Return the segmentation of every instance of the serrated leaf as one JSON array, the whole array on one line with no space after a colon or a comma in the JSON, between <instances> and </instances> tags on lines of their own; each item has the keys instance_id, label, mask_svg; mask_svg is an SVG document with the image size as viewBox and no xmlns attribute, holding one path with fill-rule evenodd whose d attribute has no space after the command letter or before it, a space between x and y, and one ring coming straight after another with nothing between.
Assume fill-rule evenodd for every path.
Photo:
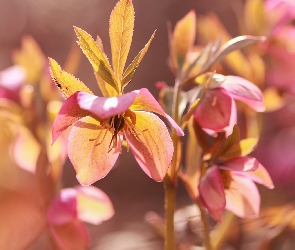
<instances>
[{"instance_id":1,"label":"serrated leaf","mask_svg":"<svg viewBox=\"0 0 295 250\"><path fill-rule=\"evenodd\" d=\"M196 34L196 16L194 11L190 11L188 14L179 21L177 23L174 30L173 34L172 51L172 57L175 57L176 60L178 65L178 71L180 71L183 65L186 55L188 52L192 47L194 43Z\"/></svg>"},{"instance_id":2,"label":"serrated leaf","mask_svg":"<svg viewBox=\"0 0 295 250\"><path fill-rule=\"evenodd\" d=\"M254 149L257 144L258 140L257 138L249 138L247 139L242 140L238 143L236 143L229 148L219 159L224 160L226 160L241 156L245 156L251 153Z\"/></svg>"},{"instance_id":3,"label":"serrated leaf","mask_svg":"<svg viewBox=\"0 0 295 250\"><path fill-rule=\"evenodd\" d=\"M83 52L86 56L92 65L94 69L95 72L107 83L111 86L118 92L119 92L120 87L118 82L115 77L112 69L105 55L102 51L98 45L94 40L91 35L90 35L86 32L78 27L74 27L77 36L79 40L78 43L80 46Z\"/></svg>"},{"instance_id":4,"label":"serrated leaf","mask_svg":"<svg viewBox=\"0 0 295 250\"><path fill-rule=\"evenodd\" d=\"M73 94L78 91L83 91L92 94L92 93L85 84L70 74L62 70L61 68L55 60L51 58L49 58L50 71L51 75L52 78L56 85L60 90L65 97L67 98Z\"/></svg>"},{"instance_id":5,"label":"serrated leaf","mask_svg":"<svg viewBox=\"0 0 295 250\"><path fill-rule=\"evenodd\" d=\"M122 88L123 88L132 80L136 70L138 66L142 60L144 56L148 50L152 40L153 40L156 31L154 31L151 37L148 42L144 47L137 55L130 64L125 71L122 78Z\"/></svg>"},{"instance_id":6,"label":"serrated leaf","mask_svg":"<svg viewBox=\"0 0 295 250\"><path fill-rule=\"evenodd\" d=\"M110 29L109 31L111 44L112 58L112 63L114 71L118 80L121 78L126 61L130 48L132 40L134 24L134 10L132 0L120 0L116 5L111 14L110 19Z\"/></svg>"}]
</instances>

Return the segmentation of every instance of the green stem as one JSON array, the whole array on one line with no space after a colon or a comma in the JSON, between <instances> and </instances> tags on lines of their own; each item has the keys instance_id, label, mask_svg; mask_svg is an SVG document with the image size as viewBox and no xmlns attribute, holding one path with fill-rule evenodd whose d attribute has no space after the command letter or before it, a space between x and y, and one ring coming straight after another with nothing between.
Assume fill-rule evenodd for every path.
<instances>
[{"instance_id":1,"label":"green stem","mask_svg":"<svg viewBox=\"0 0 295 250\"><path fill-rule=\"evenodd\" d=\"M174 250L175 248L174 224L174 219L175 201L175 197L176 189L174 184L171 180L167 173L164 180L165 194L165 227L164 231L165 245L165 250Z\"/></svg>"},{"instance_id":2,"label":"green stem","mask_svg":"<svg viewBox=\"0 0 295 250\"><path fill-rule=\"evenodd\" d=\"M205 246L207 250L212 250L211 242L210 237L210 230L208 220L205 212L201 204L198 201L196 202L199 208L200 212L201 219L203 226L204 232L204 236Z\"/></svg>"}]
</instances>

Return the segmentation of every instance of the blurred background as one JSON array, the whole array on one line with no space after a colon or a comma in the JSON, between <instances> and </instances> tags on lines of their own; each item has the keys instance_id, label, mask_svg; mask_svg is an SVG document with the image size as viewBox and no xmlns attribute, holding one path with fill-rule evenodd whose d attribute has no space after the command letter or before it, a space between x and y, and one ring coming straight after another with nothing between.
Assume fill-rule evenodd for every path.
<instances>
[{"instance_id":1,"label":"blurred background","mask_svg":"<svg viewBox=\"0 0 295 250\"><path fill-rule=\"evenodd\" d=\"M20 47L22 36L31 35L37 42L46 56L54 58L60 65L64 63L71 48L76 40L73 26L77 26L83 29L93 36L99 35L103 42L106 53L110 57L110 48L108 32L110 14L117 1L113 0L24 0L0 0L0 71L13 65L11 56L14 50ZM164 200L162 183L157 183L147 177L136 163L131 153L123 152L112 171L103 179L94 184L108 195L113 203L115 210L114 218L98 226L89 226L92 238L92 249L162 249L162 241L148 224L143 222L147 212L154 211L163 216L163 206ZM204 15L210 12L214 11L233 36L237 35L237 28L234 14L229 0L140 0L133 0L135 11L135 23L133 40L127 63L141 50L156 29L156 35L132 82L127 86L127 91L144 87L148 88L157 99L158 91L155 86L156 81L166 81L171 87L174 83L174 78L167 65L167 59L169 54L168 41L167 22L171 22L172 26L192 9L196 11L197 15ZM100 95L91 65L82 54L80 65L75 76L84 82L95 94ZM78 184L73 166L67 160L63 174L63 187L70 187ZM180 182L177 198L177 209L192 204ZM271 199L274 191L270 194L263 189L263 200L274 205L277 201ZM295 140L288 142L294 145ZM290 157L295 153L290 152ZM287 196L286 200L292 198ZM1 124L0 129L4 129Z\"/></svg>"}]
</instances>

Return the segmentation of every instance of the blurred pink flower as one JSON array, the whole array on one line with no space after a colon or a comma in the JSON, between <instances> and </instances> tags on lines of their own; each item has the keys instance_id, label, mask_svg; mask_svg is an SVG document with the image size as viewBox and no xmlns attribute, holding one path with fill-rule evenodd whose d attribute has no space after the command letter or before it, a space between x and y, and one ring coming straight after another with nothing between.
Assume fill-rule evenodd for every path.
<instances>
[{"instance_id":1,"label":"blurred pink flower","mask_svg":"<svg viewBox=\"0 0 295 250\"><path fill-rule=\"evenodd\" d=\"M221 80L215 81L209 87L195 109L194 116L199 125L204 129L211 134L215 132L224 131L228 134L231 134L233 127L237 122L237 112L234 100L238 100L243 102L255 110L260 112L265 110L262 93L258 87L249 81L237 76L228 76L216 75L220 76Z\"/></svg>"},{"instance_id":2,"label":"blurred pink flower","mask_svg":"<svg viewBox=\"0 0 295 250\"><path fill-rule=\"evenodd\" d=\"M167 118L167 119L176 130L179 135L183 135L181 128L166 114L158 103L147 89L143 88L122 95L117 97L100 97L84 92L77 92L66 99L54 123L52 133L54 142L62 131L73 125L68 140L68 155L77 173L77 178L82 185L89 185L98 180L106 176L114 165L121 151L121 145L123 133L136 160L145 173L156 181L162 181L169 167L174 151L173 144L168 130L164 123L155 115L150 112L154 112Z\"/></svg>"},{"instance_id":3,"label":"blurred pink flower","mask_svg":"<svg viewBox=\"0 0 295 250\"><path fill-rule=\"evenodd\" d=\"M216 221L221 221L222 217L222 213L224 209L230 210L239 217L247 217L256 216L259 214L260 206L260 196L254 181L263 185L269 188L273 188L273 184L265 168L253 157L237 157L221 163L217 165L214 165L208 168L205 175L201 179L199 186L199 198L202 204L207 208L209 212Z\"/></svg>"},{"instance_id":4,"label":"blurred pink flower","mask_svg":"<svg viewBox=\"0 0 295 250\"><path fill-rule=\"evenodd\" d=\"M47 211L47 219L51 234L58 248L62 250L75 249L79 250L88 249L89 239L87 228L83 222L85 222L97 225L106 220L110 219L114 213L113 207L109 199L105 193L98 189L92 186L88 187L83 187L79 186L74 188L69 188L61 190L60 194L53 200Z\"/></svg>"},{"instance_id":5,"label":"blurred pink flower","mask_svg":"<svg viewBox=\"0 0 295 250\"><path fill-rule=\"evenodd\" d=\"M19 92L23 84L25 83L26 79L26 73L24 68L20 66L15 65L8 68L0 72L0 98L5 98L13 101L19 103L20 101L20 94Z\"/></svg>"}]
</instances>

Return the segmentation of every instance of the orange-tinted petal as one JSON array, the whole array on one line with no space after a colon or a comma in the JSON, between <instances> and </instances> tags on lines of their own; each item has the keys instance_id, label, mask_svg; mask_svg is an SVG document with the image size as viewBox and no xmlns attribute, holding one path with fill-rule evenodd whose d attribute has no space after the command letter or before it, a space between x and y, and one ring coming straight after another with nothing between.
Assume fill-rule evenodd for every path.
<instances>
[{"instance_id":1,"label":"orange-tinted petal","mask_svg":"<svg viewBox=\"0 0 295 250\"><path fill-rule=\"evenodd\" d=\"M232 174L233 179L228 190L226 190L226 209L230 210L235 214L240 217L247 217L256 216L259 214L260 206L260 196L258 190L256 186L251 179L237 174Z\"/></svg>"},{"instance_id":2,"label":"orange-tinted petal","mask_svg":"<svg viewBox=\"0 0 295 250\"><path fill-rule=\"evenodd\" d=\"M148 112L136 111L136 124L134 129L130 128L124 131L126 137L130 147L134 155L136 160L145 173L150 177L156 181L162 181L170 165L174 150L172 140L169 133L167 128L163 122L155 115Z\"/></svg>"},{"instance_id":3,"label":"orange-tinted petal","mask_svg":"<svg viewBox=\"0 0 295 250\"><path fill-rule=\"evenodd\" d=\"M176 131L179 136L183 136L184 134L182 130L170 116L164 112L164 111L160 105L153 96L146 88L142 88L139 92L130 108L130 109L135 111L137 110L154 112L163 116L167 119L170 124L174 127Z\"/></svg>"},{"instance_id":4,"label":"orange-tinted petal","mask_svg":"<svg viewBox=\"0 0 295 250\"><path fill-rule=\"evenodd\" d=\"M117 148L113 149L108 153L113 134L107 130L100 127L99 122L90 117L85 117L74 124L68 138L68 155L77 173L77 178L81 185L90 185L96 181L106 176L115 163L119 155L121 146L119 142Z\"/></svg>"},{"instance_id":5,"label":"orange-tinted petal","mask_svg":"<svg viewBox=\"0 0 295 250\"><path fill-rule=\"evenodd\" d=\"M78 186L74 188L77 192L77 208L78 218L82 221L97 225L106 220L110 219L114 215L114 211L113 206L109 198L104 192L97 188L93 186L84 187Z\"/></svg>"},{"instance_id":6,"label":"orange-tinted petal","mask_svg":"<svg viewBox=\"0 0 295 250\"><path fill-rule=\"evenodd\" d=\"M78 96L80 92L76 92L68 98L65 101L56 118L53 125L52 132L52 144L54 143L61 133L67 129L70 126L83 117L84 117L90 114L89 112L80 108L77 102L77 96Z\"/></svg>"}]
</instances>

